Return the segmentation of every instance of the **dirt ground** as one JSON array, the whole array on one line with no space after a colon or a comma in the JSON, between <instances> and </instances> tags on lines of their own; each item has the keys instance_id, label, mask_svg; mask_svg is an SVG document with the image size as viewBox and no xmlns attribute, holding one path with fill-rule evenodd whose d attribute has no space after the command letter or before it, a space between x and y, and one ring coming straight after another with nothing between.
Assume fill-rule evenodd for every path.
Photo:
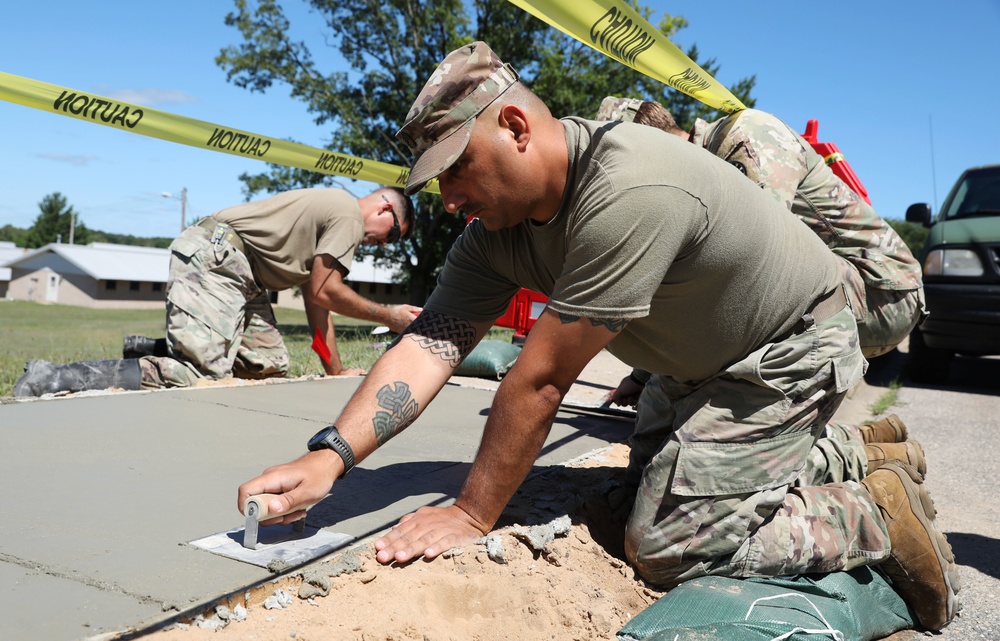
<instances>
[{"instance_id":1,"label":"dirt ground","mask_svg":"<svg viewBox=\"0 0 1000 641\"><path fill-rule=\"evenodd\" d=\"M611 639L628 620L664 594L645 585L621 558L621 541L587 526L586 515L608 507L602 498L610 480L624 469L628 455L625 445L616 445L569 467L552 470L528 480L502 517L501 526L483 543L429 562L420 560L401 566L382 566L376 562L369 541L303 572L284 576L228 601L188 622L176 624L146 636L151 641L185 641L243 639L259 641L314 640L416 641L569 640ZM580 486L592 489L581 497Z\"/></svg>"}]
</instances>

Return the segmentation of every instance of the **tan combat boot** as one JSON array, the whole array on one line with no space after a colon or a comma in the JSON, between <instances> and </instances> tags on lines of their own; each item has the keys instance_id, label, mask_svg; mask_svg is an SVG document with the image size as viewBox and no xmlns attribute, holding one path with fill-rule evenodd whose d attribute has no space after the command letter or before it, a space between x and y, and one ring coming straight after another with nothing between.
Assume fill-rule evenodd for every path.
<instances>
[{"instance_id":1,"label":"tan combat boot","mask_svg":"<svg viewBox=\"0 0 1000 641\"><path fill-rule=\"evenodd\" d=\"M908 432L907 428L897 415L893 414L887 417L858 426L865 443L899 443L908 440Z\"/></svg>"},{"instance_id":2,"label":"tan combat boot","mask_svg":"<svg viewBox=\"0 0 1000 641\"><path fill-rule=\"evenodd\" d=\"M880 566L891 579L894 587L914 612L920 624L928 630L937 631L951 622L960 607L956 594L960 588L959 577L952 550L945 537L937 528L934 522L936 511L919 474L907 464L897 461L889 461L862 481L878 506L887 526L891 547L891 554Z\"/></svg>"},{"instance_id":3,"label":"tan combat boot","mask_svg":"<svg viewBox=\"0 0 1000 641\"><path fill-rule=\"evenodd\" d=\"M902 443L871 443L865 445L868 463L867 474L871 474L889 460L897 460L907 463L918 471L921 476L926 476L927 467L922 446L918 441L910 439Z\"/></svg>"}]
</instances>

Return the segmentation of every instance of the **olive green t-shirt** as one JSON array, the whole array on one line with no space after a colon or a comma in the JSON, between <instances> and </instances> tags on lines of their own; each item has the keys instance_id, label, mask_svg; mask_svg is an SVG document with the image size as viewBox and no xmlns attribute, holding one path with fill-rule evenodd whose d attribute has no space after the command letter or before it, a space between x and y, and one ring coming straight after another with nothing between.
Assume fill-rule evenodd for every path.
<instances>
[{"instance_id":1,"label":"olive green t-shirt","mask_svg":"<svg viewBox=\"0 0 1000 641\"><path fill-rule=\"evenodd\" d=\"M308 281L313 257L319 254L328 254L337 260L344 269L349 270L356 250L364 236L364 222L357 199L341 189L311 188L286 191L265 199L229 207L213 214L213 218L231 225L243 241L260 286L271 291L285 290Z\"/></svg>"},{"instance_id":2,"label":"olive green t-shirt","mask_svg":"<svg viewBox=\"0 0 1000 641\"><path fill-rule=\"evenodd\" d=\"M581 317L631 320L607 348L628 365L686 382L703 381L792 327L818 297L834 289L841 280L835 258L816 235L732 166L703 149L667 133L631 123L609 123L563 118L569 155L568 181L559 212L545 225L528 221L491 233L476 221L468 226L449 253L447 263L425 308L480 322L498 318L520 286L549 295L552 310Z\"/></svg>"}]
</instances>

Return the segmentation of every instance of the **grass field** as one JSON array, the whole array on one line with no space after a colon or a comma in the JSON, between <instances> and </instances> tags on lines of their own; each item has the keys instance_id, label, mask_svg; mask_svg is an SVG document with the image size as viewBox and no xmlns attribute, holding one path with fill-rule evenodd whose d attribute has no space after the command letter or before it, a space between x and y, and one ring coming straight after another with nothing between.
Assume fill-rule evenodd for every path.
<instances>
[{"instance_id":1,"label":"grass field","mask_svg":"<svg viewBox=\"0 0 1000 641\"><path fill-rule=\"evenodd\" d=\"M59 363L114 358L121 358L122 337L131 333L161 338L164 334L165 312L161 310L96 309L0 300L0 396L10 396L13 385L23 372L26 360L43 359ZM339 351L345 367L358 367L368 370L381 353L386 340L385 336L370 336L374 325L344 317L335 317ZM311 340L304 312L276 308L275 313L291 359L289 377L323 373L319 360L310 348Z\"/></svg>"}]
</instances>

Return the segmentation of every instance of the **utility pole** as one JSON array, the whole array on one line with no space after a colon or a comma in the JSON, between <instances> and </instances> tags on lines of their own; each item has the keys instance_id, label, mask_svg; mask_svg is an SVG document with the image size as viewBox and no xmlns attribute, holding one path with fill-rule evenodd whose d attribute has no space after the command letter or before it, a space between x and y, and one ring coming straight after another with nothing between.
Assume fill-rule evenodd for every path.
<instances>
[{"instance_id":1,"label":"utility pole","mask_svg":"<svg viewBox=\"0 0 1000 641\"><path fill-rule=\"evenodd\" d=\"M186 214L187 192L187 188L183 186L181 194L181 232L183 232L186 227Z\"/></svg>"},{"instance_id":2,"label":"utility pole","mask_svg":"<svg viewBox=\"0 0 1000 641\"><path fill-rule=\"evenodd\" d=\"M69 244L72 245L74 244L75 220L75 213L71 208L70 212L71 220L71 224L69 238Z\"/></svg>"},{"instance_id":3,"label":"utility pole","mask_svg":"<svg viewBox=\"0 0 1000 641\"><path fill-rule=\"evenodd\" d=\"M183 187L179 199L181 202L181 227L180 231L183 232L186 228L186 216L187 194L187 188ZM161 196L165 198L179 198L168 192L162 192Z\"/></svg>"}]
</instances>

